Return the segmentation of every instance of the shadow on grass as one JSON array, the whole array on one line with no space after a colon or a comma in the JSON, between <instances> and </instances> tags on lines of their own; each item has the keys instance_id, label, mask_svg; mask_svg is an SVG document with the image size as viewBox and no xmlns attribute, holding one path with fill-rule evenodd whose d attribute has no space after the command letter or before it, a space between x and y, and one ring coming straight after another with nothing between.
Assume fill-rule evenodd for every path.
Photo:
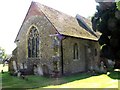
<instances>
[{"instance_id":1,"label":"shadow on grass","mask_svg":"<svg viewBox=\"0 0 120 90\"><path fill-rule=\"evenodd\" d=\"M3 89L1 90L8 90L9 87L9 89L12 88L11 90L15 89L24 88L20 90L23 90L25 88L32 89L36 89L41 87L41 88L46 86L53 85L58 85L68 83L74 81L88 78L92 76L91 74L86 73L76 74L68 76L64 76L60 78L50 78L41 76L37 76L33 75L25 76L27 77L27 81L26 79L22 79L14 76L10 76L8 72L4 72L6 73L2 74L2 85Z\"/></svg>"},{"instance_id":2,"label":"shadow on grass","mask_svg":"<svg viewBox=\"0 0 120 90\"><path fill-rule=\"evenodd\" d=\"M111 71L109 75L108 76L113 79L116 79L120 80L120 71Z\"/></svg>"}]
</instances>

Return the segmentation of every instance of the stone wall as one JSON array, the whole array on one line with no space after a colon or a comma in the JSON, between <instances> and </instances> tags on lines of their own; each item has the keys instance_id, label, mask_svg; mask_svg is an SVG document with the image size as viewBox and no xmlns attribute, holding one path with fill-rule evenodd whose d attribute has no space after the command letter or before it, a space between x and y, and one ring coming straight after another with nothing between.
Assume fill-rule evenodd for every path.
<instances>
[{"instance_id":1,"label":"stone wall","mask_svg":"<svg viewBox=\"0 0 120 90\"><path fill-rule=\"evenodd\" d=\"M35 15L28 18L23 24L20 30L19 36L18 39L20 39L16 42L17 46L17 59L18 69L21 69L26 68L30 70L32 74L34 71L36 75L37 74L44 75L49 75L53 74L54 68L55 68L54 65L56 62L54 62L54 59L59 59L56 65L60 72L59 74L61 75L62 73L65 74L70 74L74 73L97 69L95 68L99 65L97 65L99 62L99 46L97 42L78 38L75 38L67 36L61 41L59 41L59 44L61 44L57 46L58 50L58 52L56 53L54 45L53 45L55 37L54 35L59 33L49 21L43 14L39 15ZM28 58L28 36L30 29L33 25L34 26L38 29L40 41L39 44L39 54L37 58ZM73 56L73 47L75 43L78 45L78 59L74 59ZM97 55L95 55L95 48L97 52ZM38 72L38 73L35 72L39 71ZM57 55L57 58L56 57Z\"/></svg>"},{"instance_id":2,"label":"stone wall","mask_svg":"<svg viewBox=\"0 0 120 90\"><path fill-rule=\"evenodd\" d=\"M99 61L99 47L97 42L88 40L74 38L70 37L66 37L62 42L63 56L63 74L69 74L73 73L84 72L90 70L94 70L96 67ZM78 59L74 59L73 54L74 52L73 47L75 43L78 44ZM97 50L97 54L95 54L95 49Z\"/></svg>"},{"instance_id":3,"label":"stone wall","mask_svg":"<svg viewBox=\"0 0 120 90\"><path fill-rule=\"evenodd\" d=\"M47 19L44 15L39 16L35 15L37 16L34 16L25 21L21 28L21 32L19 34L19 41L17 43L18 50L17 54L18 58L17 57L18 61L19 68L24 66L21 65L25 64L23 65L27 65L27 68L32 70L33 69L33 65L37 65L42 67L42 68L46 67L50 70L47 70L50 72L48 72L49 74L52 73L53 67L52 63L53 61L52 59L54 51L53 50L53 38L55 38L50 35L52 35L56 33L57 33L55 29ZM27 39L29 32L29 30L31 26L33 26L37 27L39 34L40 41L39 44L39 57L35 58L28 58L28 51L27 47L28 49L27 42L28 44Z\"/></svg>"},{"instance_id":4,"label":"stone wall","mask_svg":"<svg viewBox=\"0 0 120 90\"><path fill-rule=\"evenodd\" d=\"M9 59L8 64L8 69L11 74L15 74L13 73L16 72L18 68L17 65L17 48L15 48L12 52L12 57Z\"/></svg>"}]
</instances>

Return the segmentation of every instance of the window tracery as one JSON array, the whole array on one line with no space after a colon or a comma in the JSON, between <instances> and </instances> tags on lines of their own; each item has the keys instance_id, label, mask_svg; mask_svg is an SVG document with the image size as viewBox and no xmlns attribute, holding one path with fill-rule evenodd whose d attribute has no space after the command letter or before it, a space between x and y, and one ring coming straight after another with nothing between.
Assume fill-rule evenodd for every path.
<instances>
[{"instance_id":1,"label":"window tracery","mask_svg":"<svg viewBox=\"0 0 120 90\"><path fill-rule=\"evenodd\" d=\"M37 27L32 26L29 33L28 38L28 57L38 57L39 51L39 34L37 29L35 28Z\"/></svg>"}]
</instances>

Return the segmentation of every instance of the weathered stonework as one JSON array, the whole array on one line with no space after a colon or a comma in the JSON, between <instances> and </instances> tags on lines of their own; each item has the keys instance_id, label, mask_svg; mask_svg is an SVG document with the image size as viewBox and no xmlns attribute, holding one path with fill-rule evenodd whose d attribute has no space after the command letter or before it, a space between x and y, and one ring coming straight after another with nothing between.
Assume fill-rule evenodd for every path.
<instances>
[{"instance_id":1,"label":"weathered stonework","mask_svg":"<svg viewBox=\"0 0 120 90\"><path fill-rule=\"evenodd\" d=\"M100 59L99 58L99 50L100 52L98 42L88 40L75 38L70 37L66 37L62 42L63 52L63 74L74 73L80 72L84 72L90 70L96 70L96 68L98 65ZM78 57L79 57L78 59L74 59L73 56L73 47L75 43L77 43L79 48L78 49L78 54L79 52ZM97 49L97 54L95 57L95 49Z\"/></svg>"},{"instance_id":2,"label":"weathered stonework","mask_svg":"<svg viewBox=\"0 0 120 90\"><path fill-rule=\"evenodd\" d=\"M19 41L17 46L18 48L18 59L19 63L18 61L19 65L21 63L25 63L25 61L28 65L28 68L33 66L33 64L37 64L37 65L41 64L42 65L46 65L49 69L50 74L52 71L52 57L54 52L53 51L52 45L53 41L51 36L50 35L57 33L55 29L44 16L35 16L33 17L32 17L25 22L24 23L24 24L21 29L21 31L22 31L24 32L20 33L21 37L20 35ZM40 46L39 50L40 54L39 52L39 57L37 58L28 58L27 41L27 36L29 35L27 35L29 31L29 28L32 26L36 26L38 29L40 41L39 44L40 45L39 48Z\"/></svg>"},{"instance_id":3,"label":"weathered stonework","mask_svg":"<svg viewBox=\"0 0 120 90\"><path fill-rule=\"evenodd\" d=\"M16 38L15 43L17 44L16 55L15 53L16 59L15 57L17 64L17 68L18 70L23 69L28 69L31 74L40 75L44 75L59 76L63 75L76 73L80 72L84 72L90 70L92 71L93 70L99 69L98 65L99 63L99 46L97 41L95 37L78 25L79 25L76 20L72 17L62 14L61 13L54 10L53 10L49 11L49 8L47 7L43 8L44 6L40 7L49 12L43 12L43 11L37 8L40 8L36 5L38 4L32 3L24 21ZM37 57L29 57L28 54L28 38L30 31L33 26L37 29L39 37L39 52ZM72 18L72 21L74 21L73 26L67 24L68 18ZM76 51L74 50L74 46L75 44L77 45L76 49L78 50ZM56 22L58 17L61 21L58 23ZM64 17L61 18L59 14L60 14L66 17L64 20ZM54 18L51 17L52 14L54 17ZM66 29L68 28L69 30L67 31ZM77 36L77 32L79 33ZM74 59L74 55L75 53L75 57ZM85 36L82 38L80 37ZM53 14L56 13L56 15ZM72 24L72 22L69 23ZM50 14L51 14L51 15L47 15ZM61 22L64 21L63 23ZM68 32L71 31L70 33ZM78 36L81 35L83 36Z\"/></svg>"}]
</instances>

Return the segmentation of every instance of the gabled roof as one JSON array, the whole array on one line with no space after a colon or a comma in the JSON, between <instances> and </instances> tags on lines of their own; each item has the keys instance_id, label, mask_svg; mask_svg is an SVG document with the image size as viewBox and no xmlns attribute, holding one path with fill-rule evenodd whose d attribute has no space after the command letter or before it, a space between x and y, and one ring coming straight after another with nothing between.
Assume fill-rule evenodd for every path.
<instances>
[{"instance_id":1,"label":"gabled roof","mask_svg":"<svg viewBox=\"0 0 120 90\"><path fill-rule=\"evenodd\" d=\"M99 38L101 34L100 32L96 31L95 32L92 28L92 23L90 19L86 19L85 17L81 16L78 14L76 15L76 19L77 19L79 24L82 24L80 26L82 27L95 36Z\"/></svg>"},{"instance_id":2,"label":"gabled roof","mask_svg":"<svg viewBox=\"0 0 120 90\"><path fill-rule=\"evenodd\" d=\"M64 35L69 36L80 38L86 39L95 40L95 41L99 39L98 38L94 36L94 35L90 33L79 25L77 19L74 17L73 17L61 12L54 9L41 4L36 2L32 2L30 8L28 11L27 16L26 14L27 19L29 15L30 18L29 11L30 10L33 10L31 9L36 7L37 13L42 11L42 12L46 17L52 24L60 34ZM16 41L18 36L17 34ZM24 22L26 19L25 17L25 19Z\"/></svg>"}]
</instances>

